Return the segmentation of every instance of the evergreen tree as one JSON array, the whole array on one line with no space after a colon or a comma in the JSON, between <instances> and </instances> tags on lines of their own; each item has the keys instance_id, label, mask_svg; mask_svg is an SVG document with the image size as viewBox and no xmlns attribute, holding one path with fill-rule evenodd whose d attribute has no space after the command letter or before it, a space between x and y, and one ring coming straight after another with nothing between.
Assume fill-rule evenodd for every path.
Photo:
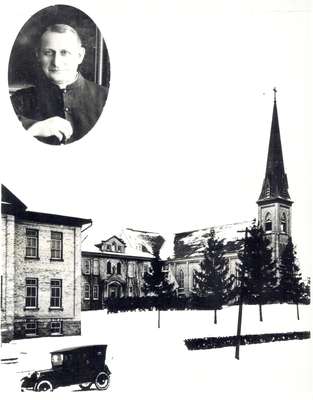
<instances>
[{"instance_id":1,"label":"evergreen tree","mask_svg":"<svg viewBox=\"0 0 313 400\"><path fill-rule=\"evenodd\" d=\"M305 293L306 289L304 283L301 276L300 269L297 262L296 253L291 236L288 240L287 244L283 251L281 256L281 260L279 270L280 279L279 280L279 288L280 300L281 302L292 303L296 304L297 308L297 318L299 321L299 309L298 305Z\"/></svg>"},{"instance_id":2,"label":"evergreen tree","mask_svg":"<svg viewBox=\"0 0 313 400\"><path fill-rule=\"evenodd\" d=\"M214 228L210 232L206 248L204 252L204 258L200 265L200 271L195 270L194 278L197 295L203 297L211 298L214 303L214 323L217 324L217 308L220 308L230 300L234 284L235 279L234 275L229 274L228 260L225 256L225 252L224 239L220 240L216 238Z\"/></svg>"},{"instance_id":3,"label":"evergreen tree","mask_svg":"<svg viewBox=\"0 0 313 400\"><path fill-rule=\"evenodd\" d=\"M159 251L155 251L154 258L151 264L151 270L145 272L143 277L144 283L142 288L145 295L157 296L159 305L158 308L158 327L160 327L160 307L165 304L168 299L173 295L174 291L174 283L170 283L168 279L168 273L164 269L165 262L160 259Z\"/></svg>"},{"instance_id":4,"label":"evergreen tree","mask_svg":"<svg viewBox=\"0 0 313 400\"><path fill-rule=\"evenodd\" d=\"M277 284L277 272L276 261L272 259L272 250L270 246L270 242L265 235L262 227L257 227L254 220L252 227L248 230L248 234L245 239L244 245L244 249L240 251L238 255L240 261L238 277L240 277L243 302L258 304L259 306L260 321L263 321L262 308L262 304L265 304L272 300Z\"/></svg>"}]
</instances>

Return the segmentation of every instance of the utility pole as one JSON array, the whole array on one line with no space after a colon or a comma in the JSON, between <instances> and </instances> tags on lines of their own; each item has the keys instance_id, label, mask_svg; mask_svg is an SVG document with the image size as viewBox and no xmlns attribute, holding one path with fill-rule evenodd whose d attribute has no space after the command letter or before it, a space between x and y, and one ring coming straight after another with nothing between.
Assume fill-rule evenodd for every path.
<instances>
[{"instance_id":1,"label":"utility pole","mask_svg":"<svg viewBox=\"0 0 313 400\"><path fill-rule=\"evenodd\" d=\"M243 301L244 281L246 265L243 265L241 273L241 283L239 301L238 321L237 326L237 335L236 346L235 357L238 361L239 359L240 344L241 338L241 333L242 319ZM245 232L244 251L244 260L246 256L246 244L248 233L248 228L246 228L245 231L237 231L240 232Z\"/></svg>"}]
</instances>

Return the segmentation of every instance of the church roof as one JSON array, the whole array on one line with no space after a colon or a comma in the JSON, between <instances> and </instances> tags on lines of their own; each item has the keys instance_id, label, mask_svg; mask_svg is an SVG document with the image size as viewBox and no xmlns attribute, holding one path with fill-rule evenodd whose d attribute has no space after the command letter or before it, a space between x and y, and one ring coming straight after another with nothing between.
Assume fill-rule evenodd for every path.
<instances>
[{"instance_id":1,"label":"church roof","mask_svg":"<svg viewBox=\"0 0 313 400\"><path fill-rule=\"evenodd\" d=\"M281 199L291 202L288 190L288 183L287 176L284 169L284 164L278 117L276 98L276 90L274 89L275 94L273 110L271 129L265 176L262 187L261 193L257 202L269 201Z\"/></svg>"},{"instance_id":2,"label":"church roof","mask_svg":"<svg viewBox=\"0 0 313 400\"><path fill-rule=\"evenodd\" d=\"M214 226L198 230L180 233L176 233L174 237L174 251L171 258L184 258L201 257L207 244L207 242L211 230L214 229L217 238L220 240L224 239L225 249L226 252L237 252L242 246L245 228L251 226L253 220L230 224Z\"/></svg>"},{"instance_id":3,"label":"church roof","mask_svg":"<svg viewBox=\"0 0 313 400\"><path fill-rule=\"evenodd\" d=\"M127 245L128 251L135 250L148 254L153 254L155 250L159 251L162 259L169 259L201 257L206 246L211 229L214 229L218 239L224 239L225 248L226 252L237 252L241 247L245 228L251 226L252 220L237 223L214 226L186 232L174 233L161 233L138 230L129 228L125 229L120 233L119 237L122 237Z\"/></svg>"}]
</instances>

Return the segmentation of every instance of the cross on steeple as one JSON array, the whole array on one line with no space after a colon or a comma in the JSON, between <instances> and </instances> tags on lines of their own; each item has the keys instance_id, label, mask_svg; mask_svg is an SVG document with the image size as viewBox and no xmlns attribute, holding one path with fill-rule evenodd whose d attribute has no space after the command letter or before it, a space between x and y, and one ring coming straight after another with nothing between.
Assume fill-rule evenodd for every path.
<instances>
[{"instance_id":1,"label":"cross on steeple","mask_svg":"<svg viewBox=\"0 0 313 400\"><path fill-rule=\"evenodd\" d=\"M277 91L276 87L273 88L274 96L274 100L276 103L276 95Z\"/></svg>"}]
</instances>

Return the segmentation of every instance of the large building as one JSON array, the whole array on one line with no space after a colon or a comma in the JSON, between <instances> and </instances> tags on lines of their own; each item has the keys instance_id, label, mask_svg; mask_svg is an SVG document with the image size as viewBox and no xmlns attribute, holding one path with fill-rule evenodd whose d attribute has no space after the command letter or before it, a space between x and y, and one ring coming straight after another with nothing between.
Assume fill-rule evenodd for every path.
<instances>
[{"instance_id":1,"label":"large building","mask_svg":"<svg viewBox=\"0 0 313 400\"><path fill-rule=\"evenodd\" d=\"M292 202L289 195L288 188L288 182L284 167L276 100L276 92L274 88L274 102L266 168L261 193L257 202L258 208L258 224L262 226L266 235L270 239L273 252L273 259L279 262L280 256L291 234L291 210ZM205 229L175 234L173 244L173 250L168 262L170 268L178 283L178 293L184 295L188 295L194 291L194 270L198 268L203 256L203 251L206 245L208 236L211 229L214 229L217 237L224 239L225 247L225 257L228 258L230 273L236 275L236 264L239 262L238 257L238 252L242 246L245 228L251 226L253 218L251 220L222 226L215 226Z\"/></svg>"},{"instance_id":2,"label":"large building","mask_svg":"<svg viewBox=\"0 0 313 400\"><path fill-rule=\"evenodd\" d=\"M94 245L91 245L87 251L85 245L82 254L82 278L81 282L82 300L82 310L100 309L105 307L106 298L134 297L138 297L142 296L143 276L151 267L151 262L154 258L151 246L144 239L148 234L153 241L154 234L130 229L126 229L118 236L113 236ZM138 240L134 241L134 235Z\"/></svg>"},{"instance_id":3,"label":"large building","mask_svg":"<svg viewBox=\"0 0 313 400\"><path fill-rule=\"evenodd\" d=\"M159 250L162 257L166 262L166 266L170 279L175 282L176 291L179 296L188 296L195 292L194 270L199 269L210 232L213 228L218 239L224 239L225 249L225 256L228 260L230 273L236 275L236 265L239 261L237 252L242 248L245 229L251 227L254 217L252 220L218 226L211 226L203 229L172 234L151 233L127 228L119 237L113 237L97 246L101 252L95 253L83 253L83 276L84 288L83 309L92 309L92 292L95 293L96 301L101 297L102 306L105 302L105 299L110 296L119 297L142 295L140 287L140 279L128 280L128 261L124 252L127 244L128 252L139 251L143 252L142 256L151 257L154 253L151 243ZM258 222L263 228L271 243L273 251L273 259L278 260L291 232L291 209L292 203L288 191L288 182L284 167L276 100L276 90L275 94L266 168L261 193L257 202L258 208ZM89 272L92 261L96 266L101 265L99 278L93 278ZM137 259L134 269L134 276L142 276L143 267L148 258L141 265ZM92 289L92 282L96 282L96 289ZM117 244L112 251L113 240ZM100 296L98 286L102 290ZM117 265L113 270L111 265ZM95 307L100 307L99 301Z\"/></svg>"},{"instance_id":4,"label":"large building","mask_svg":"<svg viewBox=\"0 0 313 400\"><path fill-rule=\"evenodd\" d=\"M78 335L81 331L81 230L83 225L90 224L92 220L59 215L28 211L27 206L2 184L2 199L1 203L2 213L1 268L1 318L2 340L6 341L16 338L57 335Z\"/></svg>"}]
</instances>

